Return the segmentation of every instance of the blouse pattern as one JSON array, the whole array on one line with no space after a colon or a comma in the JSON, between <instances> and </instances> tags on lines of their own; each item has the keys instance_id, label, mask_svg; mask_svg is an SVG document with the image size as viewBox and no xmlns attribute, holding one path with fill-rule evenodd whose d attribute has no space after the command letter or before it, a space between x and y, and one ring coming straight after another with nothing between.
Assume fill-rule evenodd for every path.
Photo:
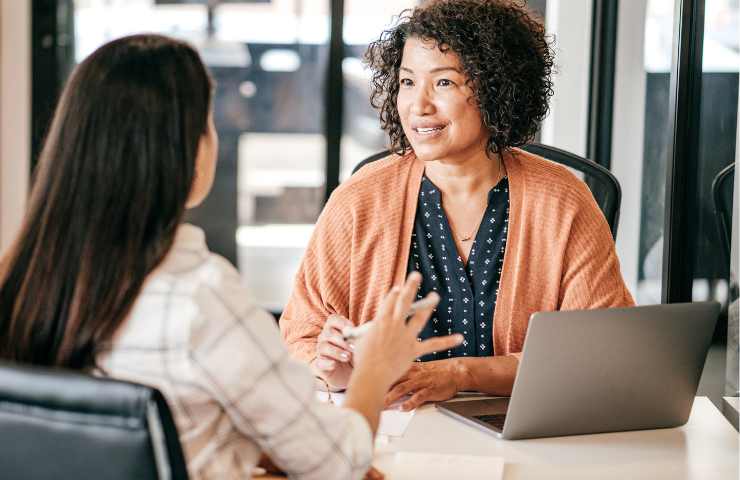
<instances>
[{"instance_id":1,"label":"blouse pattern","mask_svg":"<svg viewBox=\"0 0 740 480\"><path fill-rule=\"evenodd\" d=\"M440 191L425 174L421 182L413 230L407 272L418 271L424 276L416 298L420 299L433 291L440 295L440 301L427 324L419 335L418 340L458 333L464 335L462 344L450 350L425 355L416 361L428 361L464 356L493 356L493 319L499 288L507 237L509 213L509 179L505 177L488 192L488 203L470 251L466 265L458 253L442 203Z\"/></svg>"}]
</instances>

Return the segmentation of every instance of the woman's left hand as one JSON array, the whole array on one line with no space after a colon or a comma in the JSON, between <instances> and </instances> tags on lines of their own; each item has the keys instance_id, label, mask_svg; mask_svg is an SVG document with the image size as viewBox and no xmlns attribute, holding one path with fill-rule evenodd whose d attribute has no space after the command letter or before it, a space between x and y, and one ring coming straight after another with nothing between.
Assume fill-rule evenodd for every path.
<instances>
[{"instance_id":1,"label":"woman's left hand","mask_svg":"<svg viewBox=\"0 0 740 480\"><path fill-rule=\"evenodd\" d=\"M385 405L388 406L404 396L410 394L410 398L401 404L401 410L408 411L416 408L426 402L433 401L443 401L452 398L459 390L457 380L460 374L460 369L457 359L442 360L425 362L415 362L409 369L394 385L385 397Z\"/></svg>"}]
</instances>

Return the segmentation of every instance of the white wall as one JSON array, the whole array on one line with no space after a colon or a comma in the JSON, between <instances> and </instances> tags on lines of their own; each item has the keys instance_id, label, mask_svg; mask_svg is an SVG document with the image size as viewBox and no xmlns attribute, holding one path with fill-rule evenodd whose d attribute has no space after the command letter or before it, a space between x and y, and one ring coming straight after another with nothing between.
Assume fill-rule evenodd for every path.
<instances>
[{"instance_id":1,"label":"white wall","mask_svg":"<svg viewBox=\"0 0 740 480\"><path fill-rule=\"evenodd\" d=\"M24 213L28 186L30 157L31 59L30 39L31 41L30 0L0 0L0 252L4 251L12 240L17 231Z\"/></svg>"},{"instance_id":2,"label":"white wall","mask_svg":"<svg viewBox=\"0 0 740 480\"><path fill-rule=\"evenodd\" d=\"M644 57L645 25L648 0L630 0L619 2L614 98L611 169L620 182L622 189L621 213L617 241L617 252L620 259L623 276L628 287L633 294L637 291L642 187L646 88L646 77Z\"/></svg>"},{"instance_id":3,"label":"white wall","mask_svg":"<svg viewBox=\"0 0 740 480\"><path fill-rule=\"evenodd\" d=\"M555 37L555 57L556 71L553 76L554 94L550 103L551 108L548 116L542 123L541 142L584 156L586 152L588 115L592 11L592 0L548 0L546 10L546 31Z\"/></svg>"}]
</instances>

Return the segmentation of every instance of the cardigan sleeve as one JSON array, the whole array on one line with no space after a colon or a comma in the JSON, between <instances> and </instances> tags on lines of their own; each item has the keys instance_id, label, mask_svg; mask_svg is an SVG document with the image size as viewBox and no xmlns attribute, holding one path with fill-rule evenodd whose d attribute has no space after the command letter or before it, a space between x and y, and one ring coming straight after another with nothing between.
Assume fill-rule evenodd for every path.
<instances>
[{"instance_id":1,"label":"cardigan sleeve","mask_svg":"<svg viewBox=\"0 0 740 480\"><path fill-rule=\"evenodd\" d=\"M582 184L579 206L573 218L565 252L559 302L559 310L577 310L634 306L634 301L623 280L614 242L607 222L586 186Z\"/></svg>"},{"instance_id":2,"label":"cardigan sleeve","mask_svg":"<svg viewBox=\"0 0 740 480\"><path fill-rule=\"evenodd\" d=\"M349 278L353 223L351 210L346 203L346 197L338 190L331 196L318 220L295 278L293 290L279 322L282 335L288 349L293 356L309 363L315 356L317 338L321 331L328 316L334 314L349 317Z\"/></svg>"}]
</instances>

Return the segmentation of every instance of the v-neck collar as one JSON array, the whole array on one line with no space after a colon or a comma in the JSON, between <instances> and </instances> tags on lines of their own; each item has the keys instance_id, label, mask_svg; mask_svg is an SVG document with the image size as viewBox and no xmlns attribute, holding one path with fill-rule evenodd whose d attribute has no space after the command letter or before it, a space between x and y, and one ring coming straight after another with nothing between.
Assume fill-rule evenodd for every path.
<instances>
[{"instance_id":1,"label":"v-neck collar","mask_svg":"<svg viewBox=\"0 0 740 480\"><path fill-rule=\"evenodd\" d=\"M487 194L487 202L485 210L475 231L475 237L472 239L473 243L466 262L463 258L457 247L447 213L444 207L441 190L424 172L420 184L420 191L423 187L425 182L429 184L430 190L424 193L432 196L440 205L443 217L442 219L445 229L445 233L448 238L448 247L455 255L464 268L470 278L469 263L474 254L476 245L482 234L481 228L485 222L489 215L488 210L494 200L494 195L500 192L500 188L508 188L508 179L506 175L499 179L497 183L491 187Z\"/></svg>"},{"instance_id":2,"label":"v-neck collar","mask_svg":"<svg viewBox=\"0 0 740 480\"><path fill-rule=\"evenodd\" d=\"M406 184L406 191L403 208L403 219L400 229L400 237L393 280L393 285L401 285L405 280L415 216L418 205L419 191L425 168L425 162L417 157L414 152L404 155L406 161L410 162L409 172ZM523 179L523 173L518 156L520 152L517 148L501 153L501 159L506 170L509 188L509 222L507 234L507 248L504 258L504 271L503 275L508 276L505 283L502 277L502 286L508 285L509 279L506 266L515 260L507 260L518 255L517 246L509 242L512 231L518 231L520 223L520 215L525 187Z\"/></svg>"}]
</instances>

